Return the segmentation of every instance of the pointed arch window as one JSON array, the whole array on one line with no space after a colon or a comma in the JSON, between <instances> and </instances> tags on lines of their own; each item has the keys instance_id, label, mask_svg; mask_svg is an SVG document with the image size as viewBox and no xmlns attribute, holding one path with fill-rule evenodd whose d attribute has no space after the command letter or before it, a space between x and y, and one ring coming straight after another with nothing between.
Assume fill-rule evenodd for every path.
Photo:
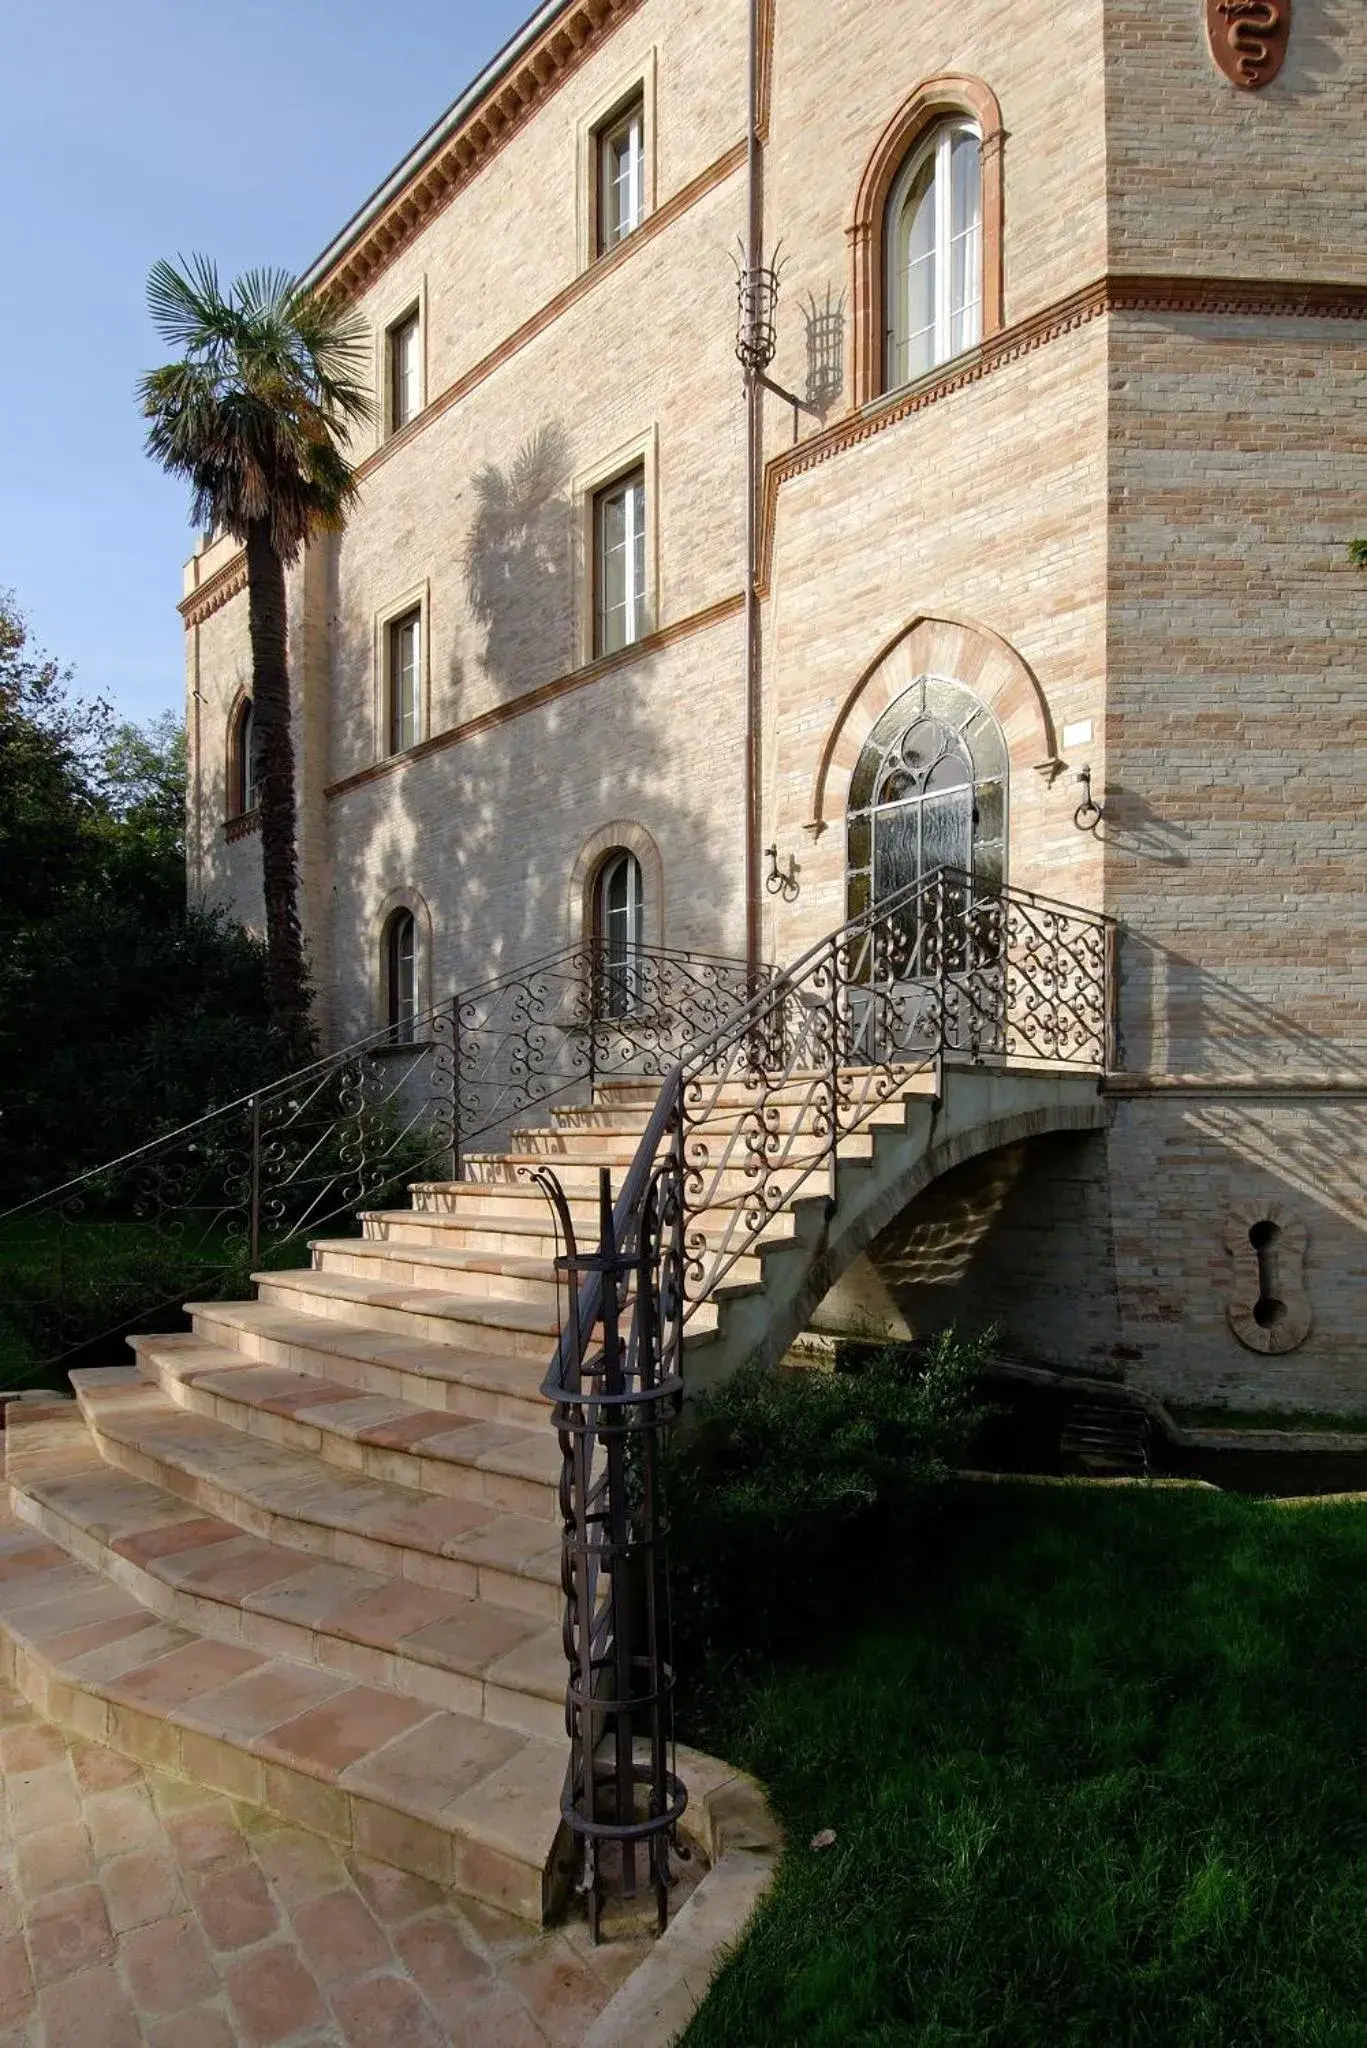
<instances>
[{"instance_id":1,"label":"pointed arch window","mask_svg":"<svg viewBox=\"0 0 1367 2048\"><path fill-rule=\"evenodd\" d=\"M619 848L607 856L599 871L594 904L594 931L599 964L601 1006L606 1016L624 1016L634 1008L639 997L644 898L642 871L635 854Z\"/></svg>"},{"instance_id":2,"label":"pointed arch window","mask_svg":"<svg viewBox=\"0 0 1367 2048\"><path fill-rule=\"evenodd\" d=\"M235 712L230 736L229 759L229 817L245 816L255 811L259 799L254 752L254 715L251 697L244 697Z\"/></svg>"},{"instance_id":3,"label":"pointed arch window","mask_svg":"<svg viewBox=\"0 0 1367 2048\"><path fill-rule=\"evenodd\" d=\"M978 124L963 118L940 121L907 159L889 194L886 221L886 385L891 389L916 378L980 342L983 330L983 218L982 139Z\"/></svg>"},{"instance_id":4,"label":"pointed arch window","mask_svg":"<svg viewBox=\"0 0 1367 2048\"><path fill-rule=\"evenodd\" d=\"M393 912L386 924L383 938L386 1019L391 1041L397 1044L407 1044L413 1041L417 1006L417 956L415 919L410 911L401 907Z\"/></svg>"}]
</instances>

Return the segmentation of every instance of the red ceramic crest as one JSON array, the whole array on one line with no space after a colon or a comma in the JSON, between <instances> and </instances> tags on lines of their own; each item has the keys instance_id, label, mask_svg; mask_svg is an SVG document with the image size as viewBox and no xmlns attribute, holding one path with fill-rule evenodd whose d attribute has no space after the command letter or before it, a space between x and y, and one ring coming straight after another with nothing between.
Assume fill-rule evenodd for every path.
<instances>
[{"instance_id":1,"label":"red ceramic crest","mask_svg":"<svg viewBox=\"0 0 1367 2048\"><path fill-rule=\"evenodd\" d=\"M1253 91L1268 84L1281 69L1289 39L1292 0L1206 0L1207 29L1212 53L1221 71L1237 86Z\"/></svg>"}]
</instances>

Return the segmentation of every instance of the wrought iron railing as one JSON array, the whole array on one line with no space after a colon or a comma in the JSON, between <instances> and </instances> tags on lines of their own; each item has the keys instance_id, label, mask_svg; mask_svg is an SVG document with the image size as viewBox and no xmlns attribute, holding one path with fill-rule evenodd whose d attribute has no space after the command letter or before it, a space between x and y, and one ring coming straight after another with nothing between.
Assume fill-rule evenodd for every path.
<instances>
[{"instance_id":1,"label":"wrought iron railing","mask_svg":"<svg viewBox=\"0 0 1367 2048\"><path fill-rule=\"evenodd\" d=\"M687 1798L674 1764L664 1509L658 1475L661 1438L681 1408L686 1325L743 1257L754 1254L775 1218L820 1176L831 1189L841 1143L929 1069L939 1094L946 1060L1105 1067L1111 1055L1115 981L1114 929L1108 919L1021 890L977 887L968 876L945 868L847 922L692 1044L667 1076L615 1203L603 1170L597 1247L585 1253L577 1244L571 1208L553 1171L534 1173L551 1201L567 1250L557 1263L571 1289L556 1355L545 1381L563 1456L560 1491L569 1761L562 1809L578 1845L595 1930L613 1858L629 1891L642 1853L663 1923L670 1846Z\"/></svg>"},{"instance_id":2,"label":"wrought iron railing","mask_svg":"<svg viewBox=\"0 0 1367 2048\"><path fill-rule=\"evenodd\" d=\"M706 953L638 947L621 956L583 946L568 948L443 1001L401 1027L385 1029L0 1214L0 1375L15 1383L118 1352L118 1339L177 1311L186 1297L221 1298L246 1292L251 1271L305 1257L308 1236L350 1230L358 1211L400 1201L413 1180L455 1178L474 1143L498 1144L518 1117L558 1099L591 1099L596 1080L612 1075L661 1078L691 1040L729 1014L753 986L742 963Z\"/></svg>"},{"instance_id":3,"label":"wrought iron railing","mask_svg":"<svg viewBox=\"0 0 1367 2048\"><path fill-rule=\"evenodd\" d=\"M590 1099L598 1081L614 1078L662 1079L698 1036L715 1028L754 993L755 979L742 961L706 952L639 945L619 954L597 944L568 947L461 993L453 1005L453 1045L458 1084L454 1101L456 1159L461 1164L478 1138L494 1149L528 1111L578 1095Z\"/></svg>"}]
</instances>

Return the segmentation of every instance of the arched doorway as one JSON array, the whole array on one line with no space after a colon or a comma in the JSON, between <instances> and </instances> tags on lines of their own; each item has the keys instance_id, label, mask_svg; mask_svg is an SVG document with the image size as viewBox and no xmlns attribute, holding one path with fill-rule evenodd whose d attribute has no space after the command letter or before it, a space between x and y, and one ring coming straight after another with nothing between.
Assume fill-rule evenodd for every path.
<instances>
[{"instance_id":1,"label":"arched doorway","mask_svg":"<svg viewBox=\"0 0 1367 2048\"><path fill-rule=\"evenodd\" d=\"M992 714L964 685L949 679L924 675L885 710L870 732L852 776L847 801L847 905L850 918L888 900L941 865L963 870L984 891L1000 886L1005 879L1007 752L1001 730Z\"/></svg>"}]
</instances>

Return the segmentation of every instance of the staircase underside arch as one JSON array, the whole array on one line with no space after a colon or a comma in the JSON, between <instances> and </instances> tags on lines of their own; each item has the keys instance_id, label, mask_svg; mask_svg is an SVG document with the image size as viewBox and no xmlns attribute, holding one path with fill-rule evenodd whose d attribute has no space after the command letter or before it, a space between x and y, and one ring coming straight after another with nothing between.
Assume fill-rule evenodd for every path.
<instances>
[{"instance_id":1,"label":"staircase underside arch","mask_svg":"<svg viewBox=\"0 0 1367 2048\"><path fill-rule=\"evenodd\" d=\"M948 1067L941 1102L910 1098L904 1129L879 1131L872 1160L839 1164L834 1200L821 1194L798 1201L795 1239L766 1254L763 1289L738 1295L725 1303L717 1330L688 1344L685 1378L690 1395L719 1383L744 1363L776 1364L807 1325L822 1299L886 1226L938 1177L971 1158L1047 1133L1104 1129L1107 1112L1094 1075L978 1067Z\"/></svg>"}]
</instances>

